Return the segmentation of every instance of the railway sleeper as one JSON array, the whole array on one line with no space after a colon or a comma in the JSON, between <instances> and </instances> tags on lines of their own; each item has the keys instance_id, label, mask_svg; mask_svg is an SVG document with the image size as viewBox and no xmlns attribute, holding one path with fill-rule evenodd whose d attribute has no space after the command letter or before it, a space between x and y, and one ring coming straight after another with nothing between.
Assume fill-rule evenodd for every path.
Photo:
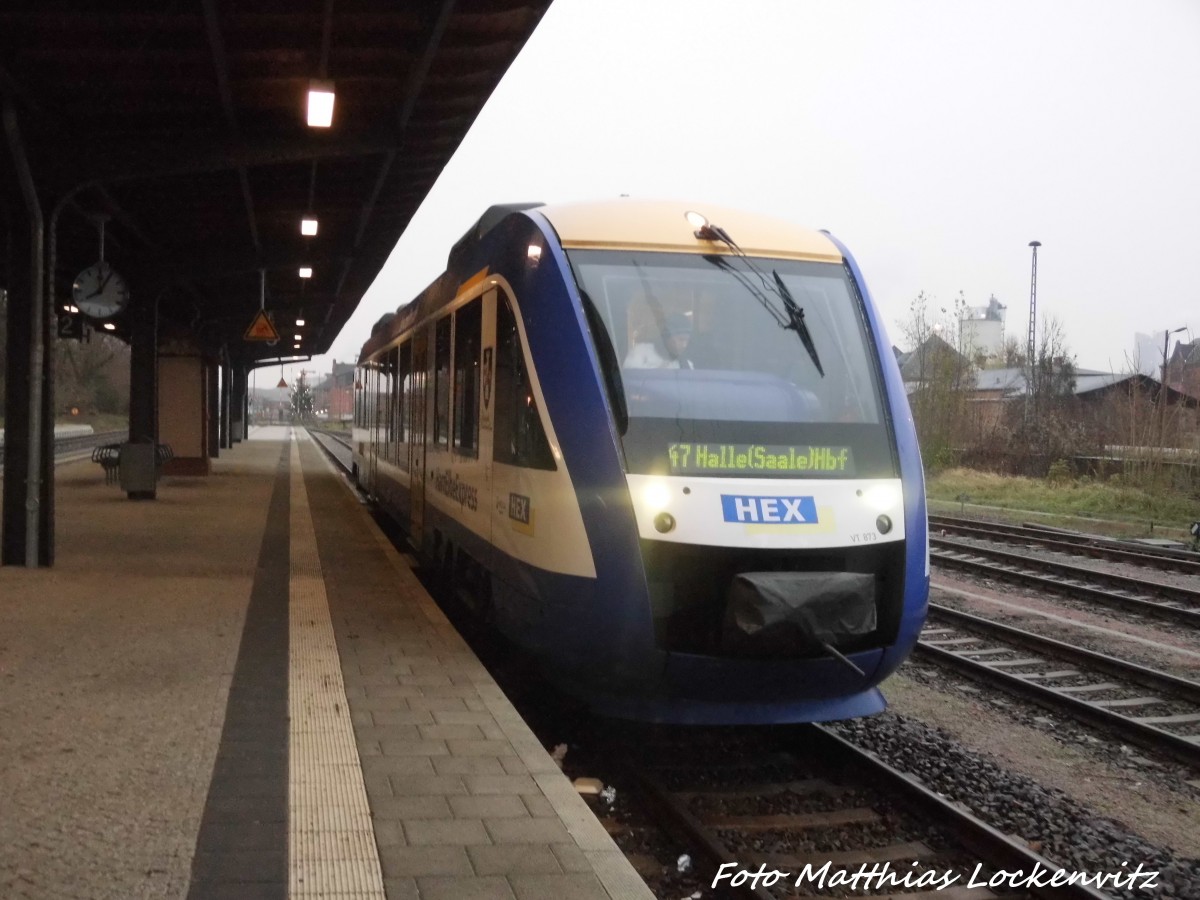
<instances>
[{"instance_id":1,"label":"railway sleeper","mask_svg":"<svg viewBox=\"0 0 1200 900\"><path fill-rule=\"evenodd\" d=\"M1128 707L1152 705L1167 703L1168 701L1162 698L1149 696L1148 696L1121 699L1103 700L1092 701L1096 706L1112 708L1117 707L1123 708Z\"/></svg>"}]
</instances>

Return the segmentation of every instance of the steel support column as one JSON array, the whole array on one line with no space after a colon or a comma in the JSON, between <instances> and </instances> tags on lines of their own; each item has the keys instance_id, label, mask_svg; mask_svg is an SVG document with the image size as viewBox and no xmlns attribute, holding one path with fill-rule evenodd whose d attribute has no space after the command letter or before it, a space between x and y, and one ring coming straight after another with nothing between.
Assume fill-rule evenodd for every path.
<instances>
[{"instance_id":1,"label":"steel support column","mask_svg":"<svg viewBox=\"0 0 1200 900\"><path fill-rule=\"evenodd\" d=\"M130 398L129 423L129 441L133 443L157 445L159 437L158 408L158 323L157 319L158 297L134 303L131 313ZM127 492L128 499L156 499L156 488Z\"/></svg>"},{"instance_id":2,"label":"steel support column","mask_svg":"<svg viewBox=\"0 0 1200 900\"><path fill-rule=\"evenodd\" d=\"M231 389L232 369L227 357L223 354L221 365L221 393L220 412L221 418L220 449L228 449L232 448L231 431L232 418L231 413L231 403L232 393Z\"/></svg>"},{"instance_id":3,"label":"steel support column","mask_svg":"<svg viewBox=\"0 0 1200 900\"><path fill-rule=\"evenodd\" d=\"M219 361L213 358L206 358L205 363L206 398L205 410L206 422L206 444L209 458L219 458L220 448L220 400Z\"/></svg>"},{"instance_id":4,"label":"steel support column","mask_svg":"<svg viewBox=\"0 0 1200 900\"><path fill-rule=\"evenodd\" d=\"M21 217L15 206L9 224L9 253L5 262L8 297L7 308L4 486L0 563L7 565L46 566L53 564L53 392L46 390L48 362L44 349L48 338L48 318L45 307L45 229L42 210L18 125L15 107L6 99L3 108L4 131L12 162L12 180L3 185L5 191L19 197L28 216L27 225L17 224Z\"/></svg>"},{"instance_id":5,"label":"steel support column","mask_svg":"<svg viewBox=\"0 0 1200 900\"><path fill-rule=\"evenodd\" d=\"M231 443L240 443L245 437L246 422L245 413L246 375L240 364L231 363L230 369L232 373L231 382Z\"/></svg>"},{"instance_id":6,"label":"steel support column","mask_svg":"<svg viewBox=\"0 0 1200 900\"><path fill-rule=\"evenodd\" d=\"M140 443L149 442L157 443L158 438L157 395L158 389L157 366L157 299L143 303L134 302L131 328L129 441Z\"/></svg>"}]
</instances>

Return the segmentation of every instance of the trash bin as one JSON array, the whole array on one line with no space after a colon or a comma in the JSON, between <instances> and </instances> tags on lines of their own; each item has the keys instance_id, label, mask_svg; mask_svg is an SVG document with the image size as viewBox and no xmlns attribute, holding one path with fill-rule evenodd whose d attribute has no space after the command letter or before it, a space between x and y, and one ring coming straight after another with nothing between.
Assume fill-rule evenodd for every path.
<instances>
[{"instance_id":1,"label":"trash bin","mask_svg":"<svg viewBox=\"0 0 1200 900\"><path fill-rule=\"evenodd\" d=\"M120 446L119 463L119 480L121 489L129 493L153 493L156 487L157 471L156 449L154 443L125 443Z\"/></svg>"}]
</instances>

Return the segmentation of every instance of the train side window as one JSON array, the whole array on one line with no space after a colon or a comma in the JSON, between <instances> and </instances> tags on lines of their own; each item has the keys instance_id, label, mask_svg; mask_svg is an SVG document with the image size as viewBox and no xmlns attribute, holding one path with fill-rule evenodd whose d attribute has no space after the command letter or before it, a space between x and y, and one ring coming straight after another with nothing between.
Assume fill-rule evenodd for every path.
<instances>
[{"instance_id":1,"label":"train side window","mask_svg":"<svg viewBox=\"0 0 1200 900\"><path fill-rule=\"evenodd\" d=\"M374 428L373 410L375 387L375 370L373 362L369 362L365 371L363 406L363 418L364 428L371 432ZM375 437L372 433L369 437L369 442L374 443Z\"/></svg>"},{"instance_id":2,"label":"train side window","mask_svg":"<svg viewBox=\"0 0 1200 900\"><path fill-rule=\"evenodd\" d=\"M433 443L444 447L449 446L451 350L451 316L446 316L435 324L434 375L434 426Z\"/></svg>"},{"instance_id":3,"label":"train side window","mask_svg":"<svg viewBox=\"0 0 1200 900\"><path fill-rule=\"evenodd\" d=\"M384 362L383 379L385 387L384 400L385 407L387 444L386 457L389 461L394 462L396 458L396 409L397 379L398 349L394 348L387 353Z\"/></svg>"},{"instance_id":4,"label":"train side window","mask_svg":"<svg viewBox=\"0 0 1200 900\"><path fill-rule=\"evenodd\" d=\"M453 446L461 455L478 457L480 367L480 354L482 319L482 300L477 298L459 310L455 316L454 339L454 363Z\"/></svg>"},{"instance_id":5,"label":"train side window","mask_svg":"<svg viewBox=\"0 0 1200 900\"><path fill-rule=\"evenodd\" d=\"M507 295L503 295L503 300L497 303L497 323L495 379L494 461L508 464L552 471L556 468L542 424L524 360L524 355L516 320Z\"/></svg>"},{"instance_id":6,"label":"train side window","mask_svg":"<svg viewBox=\"0 0 1200 900\"><path fill-rule=\"evenodd\" d=\"M362 391L354 388L353 393L353 421L354 427L359 428L363 427L363 422L361 410L361 397ZM362 374L360 369L356 369L354 375L356 384L361 383Z\"/></svg>"},{"instance_id":7,"label":"train side window","mask_svg":"<svg viewBox=\"0 0 1200 900\"><path fill-rule=\"evenodd\" d=\"M396 439L400 444L408 441L407 414L407 404L408 394L411 389L410 382L412 371L412 353L411 342L406 341L399 349L398 356L395 415ZM401 463L406 461L401 454Z\"/></svg>"}]
</instances>

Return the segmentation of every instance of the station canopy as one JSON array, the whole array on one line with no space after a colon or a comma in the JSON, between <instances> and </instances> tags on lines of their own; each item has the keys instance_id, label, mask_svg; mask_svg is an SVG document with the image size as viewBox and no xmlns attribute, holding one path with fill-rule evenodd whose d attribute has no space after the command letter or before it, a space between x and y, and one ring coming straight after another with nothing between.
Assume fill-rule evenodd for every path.
<instances>
[{"instance_id":1,"label":"station canopy","mask_svg":"<svg viewBox=\"0 0 1200 900\"><path fill-rule=\"evenodd\" d=\"M68 304L74 276L99 259L99 221L104 220L105 259L125 278L133 302L114 322L118 335L129 336L130 317L157 304L160 332L185 330L206 348L234 347L242 361L326 352L498 83L539 22L549 0L51 0L20 0L0 4L0 92L7 108L2 167L11 168L13 140L24 150L43 210L57 307ZM242 340L260 307L260 272L268 308L284 333L279 347ZM10 227L23 227L28 212L12 171L0 179L0 207ZM330 125L308 125L309 90L334 94ZM293 319L303 319L301 348L293 350ZM304 218L316 220L316 234L302 234Z\"/></svg>"}]
</instances>

